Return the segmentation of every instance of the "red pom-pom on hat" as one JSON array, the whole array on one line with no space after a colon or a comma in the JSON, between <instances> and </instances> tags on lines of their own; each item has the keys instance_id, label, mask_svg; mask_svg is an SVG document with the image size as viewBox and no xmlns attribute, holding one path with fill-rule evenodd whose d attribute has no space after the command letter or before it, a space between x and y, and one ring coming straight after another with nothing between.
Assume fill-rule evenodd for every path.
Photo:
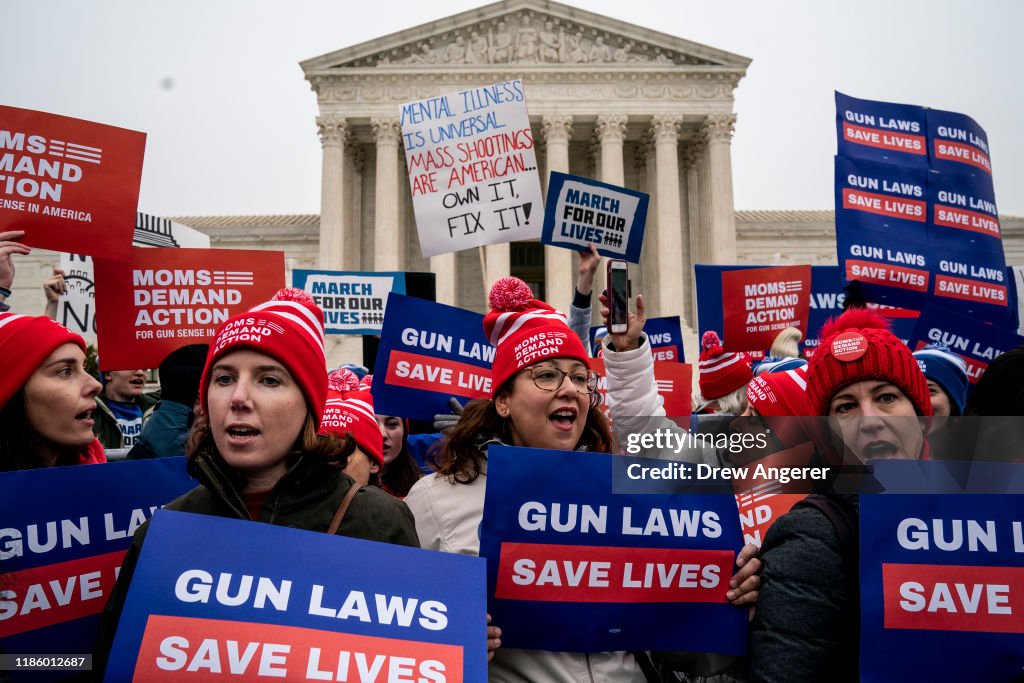
<instances>
[{"instance_id":1,"label":"red pom-pom on hat","mask_svg":"<svg viewBox=\"0 0 1024 683\"><path fill-rule=\"evenodd\" d=\"M316 302L310 294L304 290L296 288L282 288L272 297L271 301L290 301L299 303L316 305Z\"/></svg>"},{"instance_id":2,"label":"red pom-pom on hat","mask_svg":"<svg viewBox=\"0 0 1024 683\"><path fill-rule=\"evenodd\" d=\"M489 303L492 310L502 312L523 310L534 301L533 293L527 284L517 277L509 276L500 279L494 283L489 294Z\"/></svg>"},{"instance_id":3,"label":"red pom-pom on hat","mask_svg":"<svg viewBox=\"0 0 1024 683\"><path fill-rule=\"evenodd\" d=\"M331 372L328 376L328 390L336 392L348 392L360 389L360 381L357 375L349 370L344 368L340 368Z\"/></svg>"},{"instance_id":4,"label":"red pom-pom on hat","mask_svg":"<svg viewBox=\"0 0 1024 683\"><path fill-rule=\"evenodd\" d=\"M715 331L709 330L702 335L701 344L701 349L709 350L715 347L720 347L722 344L720 337Z\"/></svg>"}]
</instances>

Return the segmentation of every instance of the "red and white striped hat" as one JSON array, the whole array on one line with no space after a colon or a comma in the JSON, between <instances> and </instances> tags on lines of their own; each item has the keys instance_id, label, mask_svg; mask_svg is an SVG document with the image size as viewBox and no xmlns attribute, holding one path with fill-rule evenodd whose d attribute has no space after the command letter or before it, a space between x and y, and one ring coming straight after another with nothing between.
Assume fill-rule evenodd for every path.
<instances>
[{"instance_id":1,"label":"red and white striped hat","mask_svg":"<svg viewBox=\"0 0 1024 683\"><path fill-rule=\"evenodd\" d=\"M489 296L491 310L483 319L484 332L496 350L492 366L492 397L496 395L503 385L519 371L542 360L553 358L569 358L580 361L590 368L588 356L581 340L568 326L566 316L546 303L533 298L532 292L526 283L515 277L500 278L492 287Z\"/></svg>"},{"instance_id":2,"label":"red and white striped hat","mask_svg":"<svg viewBox=\"0 0 1024 683\"><path fill-rule=\"evenodd\" d=\"M300 289L286 288L277 292L272 299L225 321L218 329L210 346L200 386L200 397L203 410L208 413L207 396L212 369L216 361L232 351L248 349L270 356L284 365L303 391L311 414L319 427L325 404L327 393L323 314L310 295Z\"/></svg>"},{"instance_id":3,"label":"red and white striped hat","mask_svg":"<svg viewBox=\"0 0 1024 683\"><path fill-rule=\"evenodd\" d=\"M706 400L713 400L727 395L747 384L753 376L748 359L743 353L725 352L718 334L713 331L706 331L702 337L701 343L702 351L699 358L699 386L702 398Z\"/></svg>"},{"instance_id":4,"label":"red and white striped hat","mask_svg":"<svg viewBox=\"0 0 1024 683\"><path fill-rule=\"evenodd\" d=\"M364 390L358 377L348 369L337 369L328 376L328 389L326 403L320 427L320 432L341 435L349 434L364 453L373 458L383 467L383 439L375 417L372 396L368 390Z\"/></svg>"}]
</instances>

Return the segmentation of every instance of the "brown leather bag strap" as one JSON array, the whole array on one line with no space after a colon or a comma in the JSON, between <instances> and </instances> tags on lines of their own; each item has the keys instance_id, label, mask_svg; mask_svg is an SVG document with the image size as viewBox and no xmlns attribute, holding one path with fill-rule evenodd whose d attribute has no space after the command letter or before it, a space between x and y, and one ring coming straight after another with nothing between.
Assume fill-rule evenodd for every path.
<instances>
[{"instance_id":1,"label":"brown leather bag strap","mask_svg":"<svg viewBox=\"0 0 1024 683\"><path fill-rule=\"evenodd\" d=\"M353 482L351 486L341 502L329 528L327 534L335 535L354 497L361 488L361 484L357 482Z\"/></svg>"}]
</instances>

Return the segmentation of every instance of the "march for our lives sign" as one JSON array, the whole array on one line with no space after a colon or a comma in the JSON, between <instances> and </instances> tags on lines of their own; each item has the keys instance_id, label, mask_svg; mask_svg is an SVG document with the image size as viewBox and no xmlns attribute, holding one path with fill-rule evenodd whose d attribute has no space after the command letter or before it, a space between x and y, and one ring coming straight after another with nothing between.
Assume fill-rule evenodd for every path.
<instances>
[{"instance_id":1,"label":"march for our lives sign","mask_svg":"<svg viewBox=\"0 0 1024 683\"><path fill-rule=\"evenodd\" d=\"M408 296L392 293L389 297L376 363L372 388L375 410L382 414L429 420L436 414L450 412L449 399L454 396L465 401L491 397L491 365L496 351L484 335L481 315L469 311Z\"/></svg>"},{"instance_id":2,"label":"march for our lives sign","mask_svg":"<svg viewBox=\"0 0 1024 683\"><path fill-rule=\"evenodd\" d=\"M472 682L486 680L484 566L479 559L238 520L160 510L150 526L124 606L106 674L106 681L268 680L305 681L418 681L433 683Z\"/></svg>"},{"instance_id":3,"label":"march for our lives sign","mask_svg":"<svg viewBox=\"0 0 1024 683\"><path fill-rule=\"evenodd\" d=\"M488 559L489 612L501 630L503 647L584 652L619 650L665 649L743 654L746 643L747 612L727 604L725 594L742 541L735 499L732 495L612 494L612 455L492 446L488 452L488 479L481 530L480 555Z\"/></svg>"},{"instance_id":4,"label":"march for our lives sign","mask_svg":"<svg viewBox=\"0 0 1024 683\"><path fill-rule=\"evenodd\" d=\"M862 626L860 679L867 683L916 680L1020 681L1024 659L1024 507L1016 495L886 495L861 495L860 510L861 545L860 562Z\"/></svg>"},{"instance_id":5,"label":"march for our lives sign","mask_svg":"<svg viewBox=\"0 0 1024 683\"><path fill-rule=\"evenodd\" d=\"M1024 344L1024 338L1010 330L992 325L979 324L977 320L934 305L928 305L923 309L912 334L910 346L913 350L917 350L930 343L941 342L949 346L950 350L960 355L966 363L969 382L975 384L993 360L1004 353Z\"/></svg>"},{"instance_id":6,"label":"march for our lives sign","mask_svg":"<svg viewBox=\"0 0 1024 683\"><path fill-rule=\"evenodd\" d=\"M639 263L641 248L650 195L644 193L586 178L553 171L550 175L542 238L542 243L574 249L586 249L593 243L600 254L612 258L621 258L634 263Z\"/></svg>"},{"instance_id":7,"label":"march for our lives sign","mask_svg":"<svg viewBox=\"0 0 1024 683\"><path fill-rule=\"evenodd\" d=\"M158 508L196 486L187 474L183 457L82 466L24 470L0 474L0 635L6 653L87 653L93 650L99 618L133 534Z\"/></svg>"},{"instance_id":8,"label":"march for our lives sign","mask_svg":"<svg viewBox=\"0 0 1024 683\"><path fill-rule=\"evenodd\" d=\"M516 79L403 104L401 111L401 128L416 220L423 257L427 257L477 246L538 238L541 234L543 202L538 175L534 140L528 116L522 79Z\"/></svg>"},{"instance_id":9,"label":"march for our lives sign","mask_svg":"<svg viewBox=\"0 0 1024 683\"><path fill-rule=\"evenodd\" d=\"M380 335L385 317L387 299L390 292L405 294L405 274L401 272L361 272L314 270L294 270L292 279L293 286L309 293L324 313L325 323L324 331L328 334Z\"/></svg>"}]
</instances>

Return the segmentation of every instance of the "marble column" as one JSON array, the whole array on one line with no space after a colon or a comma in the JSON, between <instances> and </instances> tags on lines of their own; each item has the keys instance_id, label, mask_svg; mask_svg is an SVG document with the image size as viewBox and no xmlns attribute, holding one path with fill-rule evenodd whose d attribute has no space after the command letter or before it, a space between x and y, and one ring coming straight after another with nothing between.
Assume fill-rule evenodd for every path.
<instances>
[{"instance_id":1,"label":"marble column","mask_svg":"<svg viewBox=\"0 0 1024 683\"><path fill-rule=\"evenodd\" d=\"M343 268L350 270L362 271L362 199L363 177L365 166L364 154L360 145L350 136L346 149L345 163L346 185L345 201L347 209L348 220L345 244L345 255L343 261Z\"/></svg>"},{"instance_id":2,"label":"marble column","mask_svg":"<svg viewBox=\"0 0 1024 683\"><path fill-rule=\"evenodd\" d=\"M624 161L623 150L628 118L625 114L598 115L595 125L595 137L599 145L598 166L599 172L597 177L603 182L619 186L624 186ZM606 289L606 265L603 261L595 276L594 290L597 294ZM599 303L595 294L593 301L593 312L595 323L599 321Z\"/></svg>"},{"instance_id":3,"label":"marble column","mask_svg":"<svg viewBox=\"0 0 1024 683\"><path fill-rule=\"evenodd\" d=\"M572 299L574 283L573 266L573 253L568 249L549 246L544 246L546 298L549 304L559 310L567 313ZM542 118L542 131L545 143L546 178L554 171L569 173L569 145L572 133L573 116L569 115L549 115Z\"/></svg>"},{"instance_id":4,"label":"marble column","mask_svg":"<svg viewBox=\"0 0 1024 683\"><path fill-rule=\"evenodd\" d=\"M347 223L345 200L346 183L345 164L345 145L350 133L349 123L344 116L327 115L316 118L318 132L322 146L322 177L319 255L319 267L325 269L339 269L343 267Z\"/></svg>"},{"instance_id":5,"label":"marble column","mask_svg":"<svg viewBox=\"0 0 1024 683\"><path fill-rule=\"evenodd\" d=\"M435 294L437 302L453 306L457 305L456 280L455 274L456 268L456 252L447 253L430 257L430 269L435 275Z\"/></svg>"},{"instance_id":6,"label":"marble column","mask_svg":"<svg viewBox=\"0 0 1024 683\"><path fill-rule=\"evenodd\" d=\"M736 114L717 114L707 116L705 126L711 204L709 208L710 220L711 254L716 264L732 264L737 262L736 234L732 182L731 155L731 139L736 119Z\"/></svg>"},{"instance_id":7,"label":"marble column","mask_svg":"<svg viewBox=\"0 0 1024 683\"><path fill-rule=\"evenodd\" d=\"M400 130L398 119L382 118L373 118L371 124L376 146L376 175L374 219L374 260L373 267L375 271L399 271L403 269L403 262L401 246L399 162L398 157Z\"/></svg>"},{"instance_id":8,"label":"marble column","mask_svg":"<svg viewBox=\"0 0 1024 683\"><path fill-rule=\"evenodd\" d=\"M650 196L641 257L643 276L642 288L638 291L634 286L634 292L643 293L649 316L655 316L660 309L658 284L662 276L658 269L657 186L656 153L653 136L645 134L637 148L637 165L644 182L639 187Z\"/></svg>"},{"instance_id":9,"label":"marble column","mask_svg":"<svg viewBox=\"0 0 1024 683\"><path fill-rule=\"evenodd\" d=\"M683 326L687 325L683 298L683 277L681 272L682 250L682 223L679 188L678 131L683 119L679 114L659 114L651 117L651 131L655 144L656 188L658 197L657 212L658 237L657 268L660 275L658 284L659 316L679 315Z\"/></svg>"}]
</instances>

